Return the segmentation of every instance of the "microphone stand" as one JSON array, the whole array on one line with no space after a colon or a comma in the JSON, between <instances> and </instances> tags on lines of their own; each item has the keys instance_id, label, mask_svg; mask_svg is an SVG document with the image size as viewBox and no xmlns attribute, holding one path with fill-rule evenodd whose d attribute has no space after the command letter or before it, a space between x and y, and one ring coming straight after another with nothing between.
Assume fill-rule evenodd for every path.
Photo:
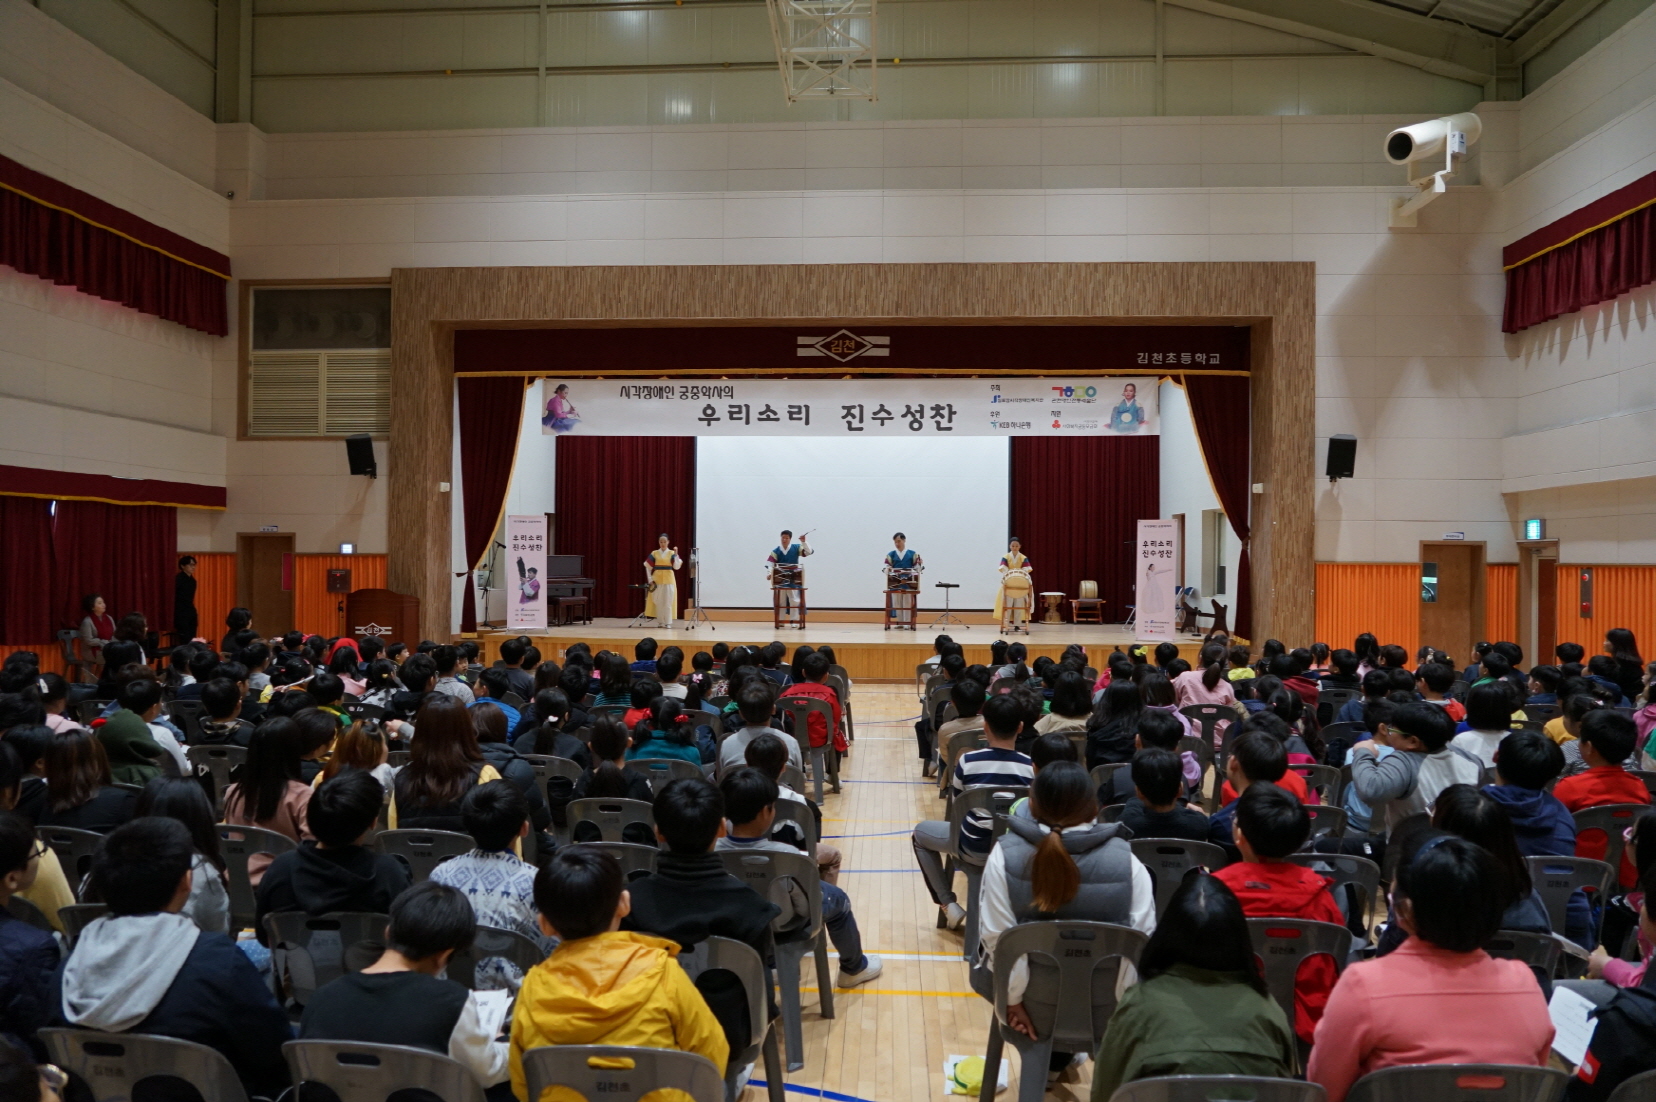
<instances>
[{"instance_id":1,"label":"microphone stand","mask_svg":"<svg viewBox=\"0 0 1656 1102\"><path fill-rule=\"evenodd\" d=\"M706 624L710 632L717 631L711 619L702 607L700 599L699 548L693 546L690 553L689 566L691 581L691 606L686 617L685 631L696 631L698 622Z\"/></svg>"}]
</instances>

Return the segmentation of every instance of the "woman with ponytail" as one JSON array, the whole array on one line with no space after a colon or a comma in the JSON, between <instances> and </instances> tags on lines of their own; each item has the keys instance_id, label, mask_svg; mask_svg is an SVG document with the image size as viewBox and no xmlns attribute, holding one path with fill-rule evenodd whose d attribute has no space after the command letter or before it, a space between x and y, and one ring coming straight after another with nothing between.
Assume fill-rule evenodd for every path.
<instances>
[{"instance_id":1,"label":"woman with ponytail","mask_svg":"<svg viewBox=\"0 0 1656 1102\"><path fill-rule=\"evenodd\" d=\"M980 956L971 973L974 990L988 998L991 994L995 946L1003 933L1016 924L1043 920L1086 920L1129 926L1149 935L1155 928L1154 882L1147 869L1133 855L1124 826L1097 823L1098 805L1091 777L1079 763L1055 760L1035 774L1029 804L1030 818L1014 817L986 861L981 894ZM1008 1024L1031 1037L1050 1028L1055 1011L1057 972L1051 963L1036 959L1020 961L1009 977ZM1072 1061L1071 1053L1053 1053L1051 1070L1062 1070Z\"/></svg>"}]
</instances>

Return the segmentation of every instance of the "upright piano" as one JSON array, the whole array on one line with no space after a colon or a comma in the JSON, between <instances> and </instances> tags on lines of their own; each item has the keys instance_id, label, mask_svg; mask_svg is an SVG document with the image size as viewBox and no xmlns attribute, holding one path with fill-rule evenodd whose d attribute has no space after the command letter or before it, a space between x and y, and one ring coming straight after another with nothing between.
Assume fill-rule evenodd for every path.
<instances>
[{"instance_id":1,"label":"upright piano","mask_svg":"<svg viewBox=\"0 0 1656 1102\"><path fill-rule=\"evenodd\" d=\"M560 624L571 622L565 614L569 610L560 606L559 598L579 598L588 602L582 620L591 623L590 599L596 580L584 575L584 556L576 554L548 554L543 575L543 592L546 597L549 623Z\"/></svg>"}]
</instances>

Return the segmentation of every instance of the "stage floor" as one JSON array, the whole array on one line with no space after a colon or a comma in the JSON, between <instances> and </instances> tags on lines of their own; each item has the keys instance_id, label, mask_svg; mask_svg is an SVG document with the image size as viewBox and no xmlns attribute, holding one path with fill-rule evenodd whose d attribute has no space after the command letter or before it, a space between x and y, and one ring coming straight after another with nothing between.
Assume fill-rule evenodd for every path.
<instances>
[{"instance_id":1,"label":"stage floor","mask_svg":"<svg viewBox=\"0 0 1656 1102\"><path fill-rule=\"evenodd\" d=\"M561 662L563 649L582 640L597 649L613 649L630 655L635 642L649 635L662 645L677 644L688 654L711 648L714 643L762 645L778 638L792 649L800 644L829 645L853 679L898 680L913 679L915 667L932 656L934 636L944 632L963 645L968 663L988 662L990 644L999 637L990 625L952 625L946 628L926 628L924 613L920 631L887 631L877 624L811 620L805 629L776 630L768 623L721 621L687 630L682 620L673 630L631 626L632 620L601 617L589 625L578 624L527 633L546 658ZM1087 649L1091 666L1102 667L1107 652L1133 643L1132 629L1119 624L1035 624L1028 633L1003 637L1026 644L1031 659L1044 654L1057 659L1069 644L1078 643ZM488 662L494 660L499 643L517 634L485 629L477 634ZM1179 641L1181 655L1194 663L1200 648L1200 636Z\"/></svg>"}]
</instances>

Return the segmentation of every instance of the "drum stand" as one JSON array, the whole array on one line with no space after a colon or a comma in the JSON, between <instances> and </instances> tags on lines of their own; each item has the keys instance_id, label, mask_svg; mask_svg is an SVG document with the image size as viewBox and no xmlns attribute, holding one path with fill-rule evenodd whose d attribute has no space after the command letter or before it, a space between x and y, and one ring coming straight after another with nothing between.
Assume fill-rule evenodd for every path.
<instances>
[{"instance_id":1,"label":"drum stand","mask_svg":"<svg viewBox=\"0 0 1656 1102\"><path fill-rule=\"evenodd\" d=\"M691 607L687 612L685 630L690 631L696 630L698 621L706 624L710 632L717 631L710 618L701 607L699 588L699 548L692 547L689 564L692 587Z\"/></svg>"},{"instance_id":2,"label":"drum stand","mask_svg":"<svg viewBox=\"0 0 1656 1102\"><path fill-rule=\"evenodd\" d=\"M627 625L628 629L642 627L652 622L652 618L648 616L646 610L642 609L638 615ZM648 594L649 586L645 584L634 584L627 587L631 590L638 590Z\"/></svg>"},{"instance_id":3,"label":"drum stand","mask_svg":"<svg viewBox=\"0 0 1656 1102\"><path fill-rule=\"evenodd\" d=\"M945 610L928 625L928 629L942 625L955 625L967 630L971 627L961 619L951 613L950 606L951 590L960 586L956 583L937 582L934 587L945 589ZM916 599L916 619L918 611Z\"/></svg>"}]
</instances>

